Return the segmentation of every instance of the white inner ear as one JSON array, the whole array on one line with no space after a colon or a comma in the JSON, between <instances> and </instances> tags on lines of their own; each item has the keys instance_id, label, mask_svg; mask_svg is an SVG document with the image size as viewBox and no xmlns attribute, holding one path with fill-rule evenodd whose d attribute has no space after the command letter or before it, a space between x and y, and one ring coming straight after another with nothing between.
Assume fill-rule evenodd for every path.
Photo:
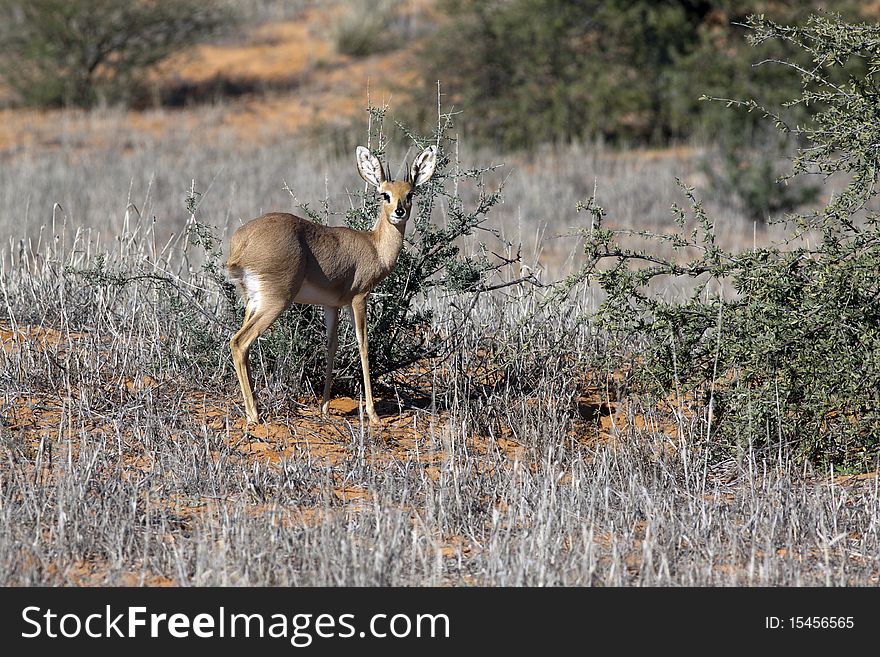
<instances>
[{"instance_id":1,"label":"white inner ear","mask_svg":"<svg viewBox=\"0 0 880 657\"><path fill-rule=\"evenodd\" d=\"M358 146L356 151L358 171L363 179L368 183L378 188L384 180L384 174L380 163L378 159L370 153L368 149L362 146Z\"/></svg>"},{"instance_id":2,"label":"white inner ear","mask_svg":"<svg viewBox=\"0 0 880 657\"><path fill-rule=\"evenodd\" d=\"M415 187L425 183L433 175L436 164L436 156L437 146L430 146L423 151L413 163L410 176Z\"/></svg>"}]
</instances>

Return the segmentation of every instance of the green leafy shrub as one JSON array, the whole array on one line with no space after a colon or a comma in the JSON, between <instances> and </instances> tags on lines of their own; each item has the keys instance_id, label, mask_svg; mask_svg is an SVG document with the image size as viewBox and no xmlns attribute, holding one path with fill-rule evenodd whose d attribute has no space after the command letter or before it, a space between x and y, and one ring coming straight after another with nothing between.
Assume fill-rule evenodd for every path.
<instances>
[{"instance_id":1,"label":"green leafy shrub","mask_svg":"<svg viewBox=\"0 0 880 657\"><path fill-rule=\"evenodd\" d=\"M406 22L400 11L400 4L394 0L355 0L347 3L344 11L334 24L333 39L336 49L340 53L356 57L363 57L373 54L393 50L405 44L410 35L405 28Z\"/></svg>"},{"instance_id":2,"label":"green leafy shrub","mask_svg":"<svg viewBox=\"0 0 880 657\"><path fill-rule=\"evenodd\" d=\"M804 143L794 158L793 175L842 176L843 188L822 209L794 216L795 231L785 243L731 253L716 245L713 223L692 191L686 188L689 208L673 208L679 231L661 236L607 229L605 213L592 199L582 206L593 215L592 229L585 233L590 262L585 272L594 277L607 295L598 314L602 323L632 355L632 335L644 340L631 377L635 390L662 398L695 398L705 410L705 435L723 447L750 445L790 449L801 457L848 467L870 467L880 444L880 225L874 200L880 161L880 124L877 120L878 68L880 57L880 26L848 23L835 16L812 16L803 27L781 26L760 16L748 19L754 44L780 39L810 55L810 68L780 59L777 64L793 68L800 77L801 91L787 106L809 105L817 109L809 122L790 124L780 111L771 111L751 100L737 104L771 119L779 129ZM684 303L664 298L652 289L673 277L689 279L696 288ZM629 248L623 243L634 236L673 246L678 257L663 258L648 249ZM863 72L840 82L841 68ZM732 287L734 295L719 294L721 283Z\"/></svg>"},{"instance_id":3,"label":"green leafy shrub","mask_svg":"<svg viewBox=\"0 0 880 657\"><path fill-rule=\"evenodd\" d=\"M112 102L127 101L138 91L148 68L176 50L216 33L230 22L233 16L230 3L220 0L0 0L0 77L26 104L91 106L100 100Z\"/></svg>"}]
</instances>

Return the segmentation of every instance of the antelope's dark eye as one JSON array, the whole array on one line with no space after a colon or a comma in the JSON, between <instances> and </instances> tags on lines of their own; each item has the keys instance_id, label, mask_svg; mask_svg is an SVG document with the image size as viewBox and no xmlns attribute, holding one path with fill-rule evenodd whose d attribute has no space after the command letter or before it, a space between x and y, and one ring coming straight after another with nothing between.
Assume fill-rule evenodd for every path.
<instances>
[{"instance_id":1,"label":"antelope's dark eye","mask_svg":"<svg viewBox=\"0 0 880 657\"><path fill-rule=\"evenodd\" d=\"M382 199L387 203L391 203L391 197L389 193L383 191L382 195Z\"/></svg>"},{"instance_id":2,"label":"antelope's dark eye","mask_svg":"<svg viewBox=\"0 0 880 657\"><path fill-rule=\"evenodd\" d=\"M413 198L413 192L409 192L406 197L406 199L407 203L411 203Z\"/></svg>"}]
</instances>

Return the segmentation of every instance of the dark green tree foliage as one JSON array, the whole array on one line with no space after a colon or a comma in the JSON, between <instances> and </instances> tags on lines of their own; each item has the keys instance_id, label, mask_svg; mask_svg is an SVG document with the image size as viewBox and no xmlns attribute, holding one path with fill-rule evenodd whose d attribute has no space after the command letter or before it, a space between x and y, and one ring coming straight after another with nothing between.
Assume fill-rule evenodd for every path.
<instances>
[{"instance_id":1,"label":"dark green tree foliage","mask_svg":"<svg viewBox=\"0 0 880 657\"><path fill-rule=\"evenodd\" d=\"M756 118L744 114L735 118L699 101L701 94L733 93L774 105L796 92L797 78L789 71L767 67L752 71L747 64L771 56L786 56L795 52L785 43L772 42L757 50L744 48L743 27L736 25L771 3L760 0L579 0L447 0L441 5L448 19L426 46L422 54L426 95L431 95L439 78L454 102L480 110L470 114L467 126L477 137L504 147L523 148L546 142L600 137L617 141L662 142L706 131L714 137L723 132L741 137ZM804 16L812 3L787 0L772 3L774 12L783 20L796 22ZM841 9L858 7L854 2L841 2Z\"/></svg>"},{"instance_id":2,"label":"dark green tree foliage","mask_svg":"<svg viewBox=\"0 0 880 657\"><path fill-rule=\"evenodd\" d=\"M149 68L174 51L216 33L232 19L229 3L213 0L0 0L0 77L27 104L89 106L100 100L113 102L128 101Z\"/></svg>"},{"instance_id":3,"label":"dark green tree foliage","mask_svg":"<svg viewBox=\"0 0 880 657\"><path fill-rule=\"evenodd\" d=\"M784 243L738 253L723 251L714 241L714 225L691 190L686 189L689 208L674 208L680 232L663 235L634 234L651 242L663 241L675 247L680 257L666 260L646 250L627 249L621 242L622 232L605 228L604 213L592 199L584 206L593 216L593 227L587 234L588 272L608 294L599 314L608 330L625 341L639 335L645 342L631 380L636 389L667 400L670 395L708 405L713 412L705 433L720 447L751 445L793 450L802 457L852 467L874 467L880 438L880 217L876 211L877 177L880 170L880 26L848 23L835 16L812 16L803 27L784 27L759 16L749 20L755 45L779 40L797 48L811 63L805 67L786 59L774 63L797 73L801 92L779 110L768 110L754 100L737 103L754 114L770 118L777 128L804 143L794 159L793 175L841 176L842 189L822 209L795 217L796 232ZM697 284L695 294L683 304L653 295L648 285L666 282L672 277L689 277ZM810 119L801 123L790 123L786 112L803 104L816 108ZM736 294L721 298L718 282L728 282Z\"/></svg>"}]
</instances>

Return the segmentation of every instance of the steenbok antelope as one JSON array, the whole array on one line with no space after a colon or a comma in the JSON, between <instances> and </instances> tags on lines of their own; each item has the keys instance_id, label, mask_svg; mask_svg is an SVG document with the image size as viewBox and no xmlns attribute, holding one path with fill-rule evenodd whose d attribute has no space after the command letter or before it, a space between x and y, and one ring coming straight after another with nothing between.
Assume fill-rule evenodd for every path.
<instances>
[{"instance_id":1,"label":"steenbok antelope","mask_svg":"<svg viewBox=\"0 0 880 657\"><path fill-rule=\"evenodd\" d=\"M253 379L247 353L254 340L274 322L279 315L293 303L323 305L326 331L326 367L321 412L326 415L329 407L333 366L338 343L337 332L340 308L350 305L357 338L363 374L367 413L371 421L378 422L372 397L367 346L366 300L371 290L392 271L402 247L406 223L410 216L414 189L429 180L435 170L437 147L431 145L418 156L402 181L389 180L379 160L366 148L359 146L356 151L358 171L365 181L376 188L381 198L379 216L371 230L360 231L345 227L328 227L285 213L269 213L247 222L232 235L226 268L229 277L238 287L246 302L244 323L230 341L234 365L243 395L247 421L259 422L253 391Z\"/></svg>"}]
</instances>

